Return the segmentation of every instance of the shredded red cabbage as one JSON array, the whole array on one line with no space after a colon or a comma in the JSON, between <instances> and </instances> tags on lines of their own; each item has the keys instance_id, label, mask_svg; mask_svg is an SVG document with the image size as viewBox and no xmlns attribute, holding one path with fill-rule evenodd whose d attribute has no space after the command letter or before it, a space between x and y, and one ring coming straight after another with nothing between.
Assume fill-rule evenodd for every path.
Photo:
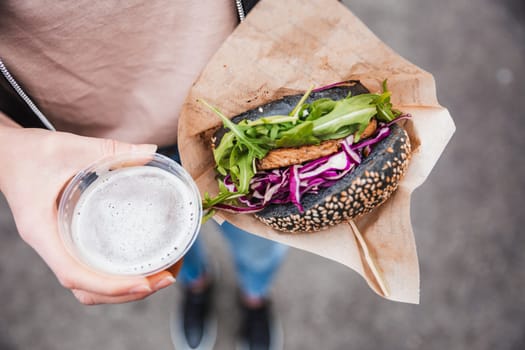
<instances>
[{"instance_id":1,"label":"shredded red cabbage","mask_svg":"<svg viewBox=\"0 0 525 350\"><path fill-rule=\"evenodd\" d=\"M300 202L300 184L299 169L300 165L292 165L290 168L290 179L289 184L290 200L298 209L301 213L305 212Z\"/></svg>"},{"instance_id":2,"label":"shredded red cabbage","mask_svg":"<svg viewBox=\"0 0 525 350\"><path fill-rule=\"evenodd\" d=\"M387 127L381 127L375 136L366 139L356 144L351 145L351 149L354 150L362 149L363 148L370 145L374 145L382 140L387 137L390 133L390 129Z\"/></svg>"},{"instance_id":3,"label":"shredded red cabbage","mask_svg":"<svg viewBox=\"0 0 525 350\"><path fill-rule=\"evenodd\" d=\"M234 213L255 213L263 209L265 208L262 206L256 207L258 206L248 207L238 206L222 203L214 205L214 208Z\"/></svg>"},{"instance_id":4,"label":"shredded red cabbage","mask_svg":"<svg viewBox=\"0 0 525 350\"><path fill-rule=\"evenodd\" d=\"M385 125L385 126L389 127L394 124L402 120L410 119L411 117L411 115L407 113L399 115L396 119L395 119Z\"/></svg>"}]
</instances>

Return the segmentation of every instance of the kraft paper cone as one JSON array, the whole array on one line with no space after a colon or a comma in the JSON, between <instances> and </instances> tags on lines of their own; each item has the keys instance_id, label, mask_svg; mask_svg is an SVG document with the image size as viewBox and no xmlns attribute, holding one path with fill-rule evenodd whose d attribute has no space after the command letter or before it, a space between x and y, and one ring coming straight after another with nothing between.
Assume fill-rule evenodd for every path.
<instances>
[{"instance_id":1,"label":"kraft paper cone","mask_svg":"<svg viewBox=\"0 0 525 350\"><path fill-rule=\"evenodd\" d=\"M361 274L376 293L391 300L412 303L419 303L419 271L416 247L410 219L410 200L413 190L424 182L455 130L454 124L448 111L437 103L434 79L431 75L401 57L383 43L345 7L336 1L264 0L255 7L245 21L239 25L211 60L192 88L184 105L179 124L179 146L183 165L195 179L202 194L216 194L218 189L213 168L214 163L210 146L210 131L221 125L220 119L196 100L204 99L231 117L270 101L290 94L303 93L311 85L318 87L345 80L358 79L372 92L381 92L381 83L386 78L396 108L413 116L404 126L410 135L414 151L408 172L394 195L378 208L354 222L367 246L361 246L349 224L344 223L324 231L306 234L282 234L261 223L251 215L220 213L215 217L220 221L224 219L251 233L326 257L349 267ZM379 275L375 274L368 258L370 257Z\"/></svg>"}]
</instances>

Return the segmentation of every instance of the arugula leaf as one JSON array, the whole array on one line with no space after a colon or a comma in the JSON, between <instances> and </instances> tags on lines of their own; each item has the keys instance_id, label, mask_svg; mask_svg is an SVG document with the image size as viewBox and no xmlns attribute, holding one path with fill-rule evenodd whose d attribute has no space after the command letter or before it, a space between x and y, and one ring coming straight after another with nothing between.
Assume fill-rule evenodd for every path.
<instances>
[{"instance_id":1,"label":"arugula leaf","mask_svg":"<svg viewBox=\"0 0 525 350\"><path fill-rule=\"evenodd\" d=\"M322 141L333 139L338 139L343 138L358 131L359 125L360 124L352 124L350 125L346 125L341 127L337 132L330 134L319 136L318 135L319 139L324 140Z\"/></svg>"},{"instance_id":2,"label":"arugula leaf","mask_svg":"<svg viewBox=\"0 0 525 350\"><path fill-rule=\"evenodd\" d=\"M271 129L270 130L270 135L269 135L272 140L278 139L277 138L279 131L280 133L280 129L279 125L272 125Z\"/></svg>"},{"instance_id":3,"label":"arugula leaf","mask_svg":"<svg viewBox=\"0 0 525 350\"><path fill-rule=\"evenodd\" d=\"M203 209L207 209L211 208L217 204L236 198L244 194L240 194L235 192L230 192L222 186L218 195L212 198L207 191L206 193L205 193L202 201Z\"/></svg>"},{"instance_id":4,"label":"arugula leaf","mask_svg":"<svg viewBox=\"0 0 525 350\"><path fill-rule=\"evenodd\" d=\"M317 119L323 115L327 114L333 110L337 102L328 98L322 98L313 102L309 105L307 105L309 112L305 119L307 121L312 121Z\"/></svg>"},{"instance_id":5,"label":"arugula leaf","mask_svg":"<svg viewBox=\"0 0 525 350\"><path fill-rule=\"evenodd\" d=\"M215 209L208 209L203 215L201 219L201 225L205 224L207 221L215 215L216 211Z\"/></svg>"},{"instance_id":6,"label":"arugula leaf","mask_svg":"<svg viewBox=\"0 0 525 350\"><path fill-rule=\"evenodd\" d=\"M224 134L218 146L213 150L214 159L217 165L220 173L225 176L226 175L219 167L223 169L225 165L223 161L226 157L226 156L230 154L233 148L235 138L233 133L229 132Z\"/></svg>"},{"instance_id":7,"label":"arugula leaf","mask_svg":"<svg viewBox=\"0 0 525 350\"><path fill-rule=\"evenodd\" d=\"M320 143L320 139L313 134L313 124L310 120L297 125L293 128L281 133L280 138L276 140L276 146L280 148L283 147L297 147L305 145L318 144Z\"/></svg>"},{"instance_id":8,"label":"arugula leaf","mask_svg":"<svg viewBox=\"0 0 525 350\"><path fill-rule=\"evenodd\" d=\"M237 165L239 169L238 180L236 183L237 185L238 183L237 190L242 193L247 193L249 189L250 180L252 179L255 173L254 166L253 167L254 159L250 153L244 153L238 157Z\"/></svg>"},{"instance_id":9,"label":"arugula leaf","mask_svg":"<svg viewBox=\"0 0 525 350\"><path fill-rule=\"evenodd\" d=\"M390 101L391 93L388 89L387 84L387 80L385 79L382 84L383 88L383 94L379 95L376 101L378 115L377 113L377 119L384 122L390 122L399 116L402 113L392 109L392 104Z\"/></svg>"},{"instance_id":10,"label":"arugula leaf","mask_svg":"<svg viewBox=\"0 0 525 350\"><path fill-rule=\"evenodd\" d=\"M313 89L313 85L312 84L294 108L289 114L290 116L297 117L299 116L299 113L302 109L302 107L305 103L311 93Z\"/></svg>"},{"instance_id":11,"label":"arugula leaf","mask_svg":"<svg viewBox=\"0 0 525 350\"><path fill-rule=\"evenodd\" d=\"M300 119L296 116L292 116L274 115L275 116L264 117L251 121L249 121L246 125L253 126L264 124L277 124L281 123L290 122L294 123Z\"/></svg>"},{"instance_id":12,"label":"arugula leaf","mask_svg":"<svg viewBox=\"0 0 525 350\"><path fill-rule=\"evenodd\" d=\"M198 100L205 105L217 114L221 119L225 127L231 130L236 137L236 141L241 144L246 146L250 152L251 152L259 159L263 158L267 152L264 148L259 145L261 141L257 139L251 138L244 133L245 129L250 127L246 125L242 126L234 123L230 120L224 115L216 108L210 105L204 100Z\"/></svg>"},{"instance_id":13,"label":"arugula leaf","mask_svg":"<svg viewBox=\"0 0 525 350\"><path fill-rule=\"evenodd\" d=\"M313 131L314 135L319 136L324 136L332 134L338 134L341 128L353 124L368 124L370 120L377 112L376 107L371 104L373 102L374 96L368 93L367 96L360 95L343 99L344 100L337 101L335 106L331 112L313 121L314 126Z\"/></svg>"}]
</instances>

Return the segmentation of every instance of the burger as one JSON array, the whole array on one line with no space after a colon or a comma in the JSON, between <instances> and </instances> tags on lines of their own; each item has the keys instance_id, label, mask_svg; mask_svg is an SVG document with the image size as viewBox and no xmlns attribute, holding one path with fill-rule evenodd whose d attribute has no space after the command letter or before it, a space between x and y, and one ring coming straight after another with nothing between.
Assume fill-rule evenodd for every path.
<instances>
[{"instance_id":1,"label":"burger","mask_svg":"<svg viewBox=\"0 0 525 350\"><path fill-rule=\"evenodd\" d=\"M218 194L213 197L206 193L203 200L203 206L211 217L217 210L239 213L252 214L258 219L278 231L294 233L319 231L366 214L386 201L396 189L409 164L411 149L408 133L397 122L411 117L392 108L390 100L391 93L383 82L383 93L372 93L358 81L346 81L315 89L310 89L304 94L287 96L252 109L230 119L205 101L200 100L221 118L223 126L213 134L211 142L218 182Z\"/></svg>"}]
</instances>

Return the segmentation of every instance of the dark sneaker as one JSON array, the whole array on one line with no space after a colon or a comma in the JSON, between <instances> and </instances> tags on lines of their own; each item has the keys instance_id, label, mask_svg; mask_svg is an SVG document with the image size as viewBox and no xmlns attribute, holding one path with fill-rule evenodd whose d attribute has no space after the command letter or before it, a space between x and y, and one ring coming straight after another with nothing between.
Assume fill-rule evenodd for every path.
<instances>
[{"instance_id":1,"label":"dark sneaker","mask_svg":"<svg viewBox=\"0 0 525 350\"><path fill-rule=\"evenodd\" d=\"M239 343L238 344L237 350L282 350L283 346L283 339L281 326L272 312L271 303L267 300L263 305L257 308L251 308L247 307L241 303L242 313L242 320Z\"/></svg>"},{"instance_id":2,"label":"dark sneaker","mask_svg":"<svg viewBox=\"0 0 525 350\"><path fill-rule=\"evenodd\" d=\"M175 312L172 317L171 328L171 337L176 350L187 350L191 349L206 350L211 350L214 346L217 334L217 320L212 303L213 295L213 289L211 284L207 289L199 293L195 293L188 289L184 291L182 303Z\"/></svg>"}]
</instances>

